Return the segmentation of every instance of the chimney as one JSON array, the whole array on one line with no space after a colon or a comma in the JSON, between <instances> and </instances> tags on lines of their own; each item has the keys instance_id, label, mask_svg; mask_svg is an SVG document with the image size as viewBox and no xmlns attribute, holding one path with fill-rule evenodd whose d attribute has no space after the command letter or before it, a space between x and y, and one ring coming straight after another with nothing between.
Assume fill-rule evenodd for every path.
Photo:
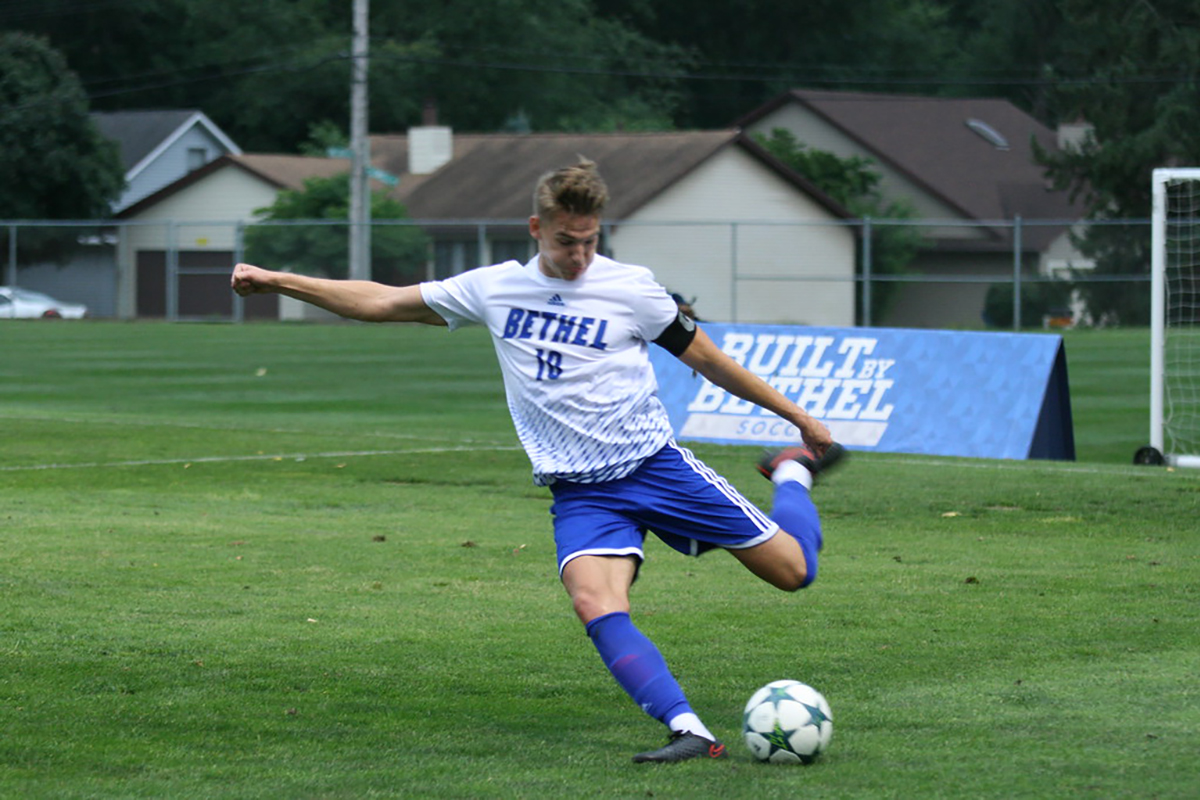
<instances>
[{"instance_id":1,"label":"chimney","mask_svg":"<svg viewBox=\"0 0 1200 800\"><path fill-rule=\"evenodd\" d=\"M422 126L408 129L408 172L414 175L426 175L432 173L451 160L453 156L452 128L437 125L437 105L434 99L430 98L425 101L422 111Z\"/></svg>"},{"instance_id":2,"label":"chimney","mask_svg":"<svg viewBox=\"0 0 1200 800\"><path fill-rule=\"evenodd\" d=\"M1057 129L1057 142L1059 149L1063 151L1073 150L1078 151L1088 139L1094 137L1094 130L1091 124L1082 119L1077 119L1076 121L1060 123Z\"/></svg>"}]
</instances>

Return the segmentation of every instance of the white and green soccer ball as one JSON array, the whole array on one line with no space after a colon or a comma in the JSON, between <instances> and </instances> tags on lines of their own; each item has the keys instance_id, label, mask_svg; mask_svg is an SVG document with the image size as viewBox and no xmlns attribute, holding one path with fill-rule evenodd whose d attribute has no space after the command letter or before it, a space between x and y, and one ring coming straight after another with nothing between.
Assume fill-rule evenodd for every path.
<instances>
[{"instance_id":1,"label":"white and green soccer ball","mask_svg":"<svg viewBox=\"0 0 1200 800\"><path fill-rule=\"evenodd\" d=\"M833 729L831 708L825 698L811 686L795 680L777 680L764 686L754 693L746 705L743 717L743 731L744 741L756 759L762 762L811 764L830 745Z\"/></svg>"}]
</instances>

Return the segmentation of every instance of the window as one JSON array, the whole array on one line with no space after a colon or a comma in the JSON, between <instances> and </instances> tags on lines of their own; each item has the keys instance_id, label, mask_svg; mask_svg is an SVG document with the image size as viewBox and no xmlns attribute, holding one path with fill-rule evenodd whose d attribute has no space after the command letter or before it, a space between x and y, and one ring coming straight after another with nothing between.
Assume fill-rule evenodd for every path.
<instances>
[{"instance_id":1,"label":"window","mask_svg":"<svg viewBox=\"0 0 1200 800\"><path fill-rule=\"evenodd\" d=\"M998 150L1009 150L1009 142L1003 135L994 128L982 120L972 118L967 120L965 124L973 131L994 146Z\"/></svg>"},{"instance_id":2,"label":"window","mask_svg":"<svg viewBox=\"0 0 1200 800\"><path fill-rule=\"evenodd\" d=\"M202 167L208 162L208 152L206 148L200 147L187 148L187 167L189 171L193 171Z\"/></svg>"},{"instance_id":3,"label":"window","mask_svg":"<svg viewBox=\"0 0 1200 800\"><path fill-rule=\"evenodd\" d=\"M533 251L533 240L528 237L517 240L494 240L491 245L491 259L494 263L498 263L509 260L514 260L524 263L532 257Z\"/></svg>"},{"instance_id":4,"label":"window","mask_svg":"<svg viewBox=\"0 0 1200 800\"><path fill-rule=\"evenodd\" d=\"M435 278L440 279L459 274L467 270L480 266L478 262L478 248L475 241L450 241L443 240L434 243Z\"/></svg>"}]
</instances>

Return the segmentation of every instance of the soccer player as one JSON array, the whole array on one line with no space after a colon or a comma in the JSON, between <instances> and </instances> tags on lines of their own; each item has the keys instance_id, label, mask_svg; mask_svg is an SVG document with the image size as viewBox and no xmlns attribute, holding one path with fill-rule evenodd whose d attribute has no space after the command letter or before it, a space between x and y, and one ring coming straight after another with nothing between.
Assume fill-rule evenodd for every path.
<instances>
[{"instance_id":1,"label":"soccer player","mask_svg":"<svg viewBox=\"0 0 1200 800\"><path fill-rule=\"evenodd\" d=\"M815 474L837 462L843 451L820 422L726 355L677 305L647 269L597 255L601 215L609 194L594 162L585 161L544 175L536 186L529 230L539 252L529 263L508 262L474 269L445 280L398 288L367 281L328 280L237 264L230 280L238 295L275 291L356 320L417 322L454 328L470 323L486 325L493 337L515 430L532 464L536 484L550 487L559 576L586 631L616 681L646 713L667 725L671 736L664 747L633 756L636 762L668 762L725 756L725 748L694 712L656 646L631 622L629 591L643 559L643 541L648 531L687 555L724 548L761 579L785 591L796 591L814 581L822 538L818 514L809 494ZM761 512L723 478L675 441L648 356L648 345L662 346L711 382L784 418L799 430L803 443L764 455L757 469L776 484L771 515Z\"/></svg>"}]
</instances>

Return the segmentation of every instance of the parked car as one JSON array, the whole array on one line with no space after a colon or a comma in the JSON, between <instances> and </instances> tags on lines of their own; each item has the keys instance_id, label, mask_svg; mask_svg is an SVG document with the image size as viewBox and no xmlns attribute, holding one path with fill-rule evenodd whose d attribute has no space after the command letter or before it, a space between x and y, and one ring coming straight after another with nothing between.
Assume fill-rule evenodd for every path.
<instances>
[{"instance_id":1,"label":"parked car","mask_svg":"<svg viewBox=\"0 0 1200 800\"><path fill-rule=\"evenodd\" d=\"M81 319L88 316L87 305L63 302L42 293L17 287L0 287L0 319L32 318Z\"/></svg>"}]
</instances>

